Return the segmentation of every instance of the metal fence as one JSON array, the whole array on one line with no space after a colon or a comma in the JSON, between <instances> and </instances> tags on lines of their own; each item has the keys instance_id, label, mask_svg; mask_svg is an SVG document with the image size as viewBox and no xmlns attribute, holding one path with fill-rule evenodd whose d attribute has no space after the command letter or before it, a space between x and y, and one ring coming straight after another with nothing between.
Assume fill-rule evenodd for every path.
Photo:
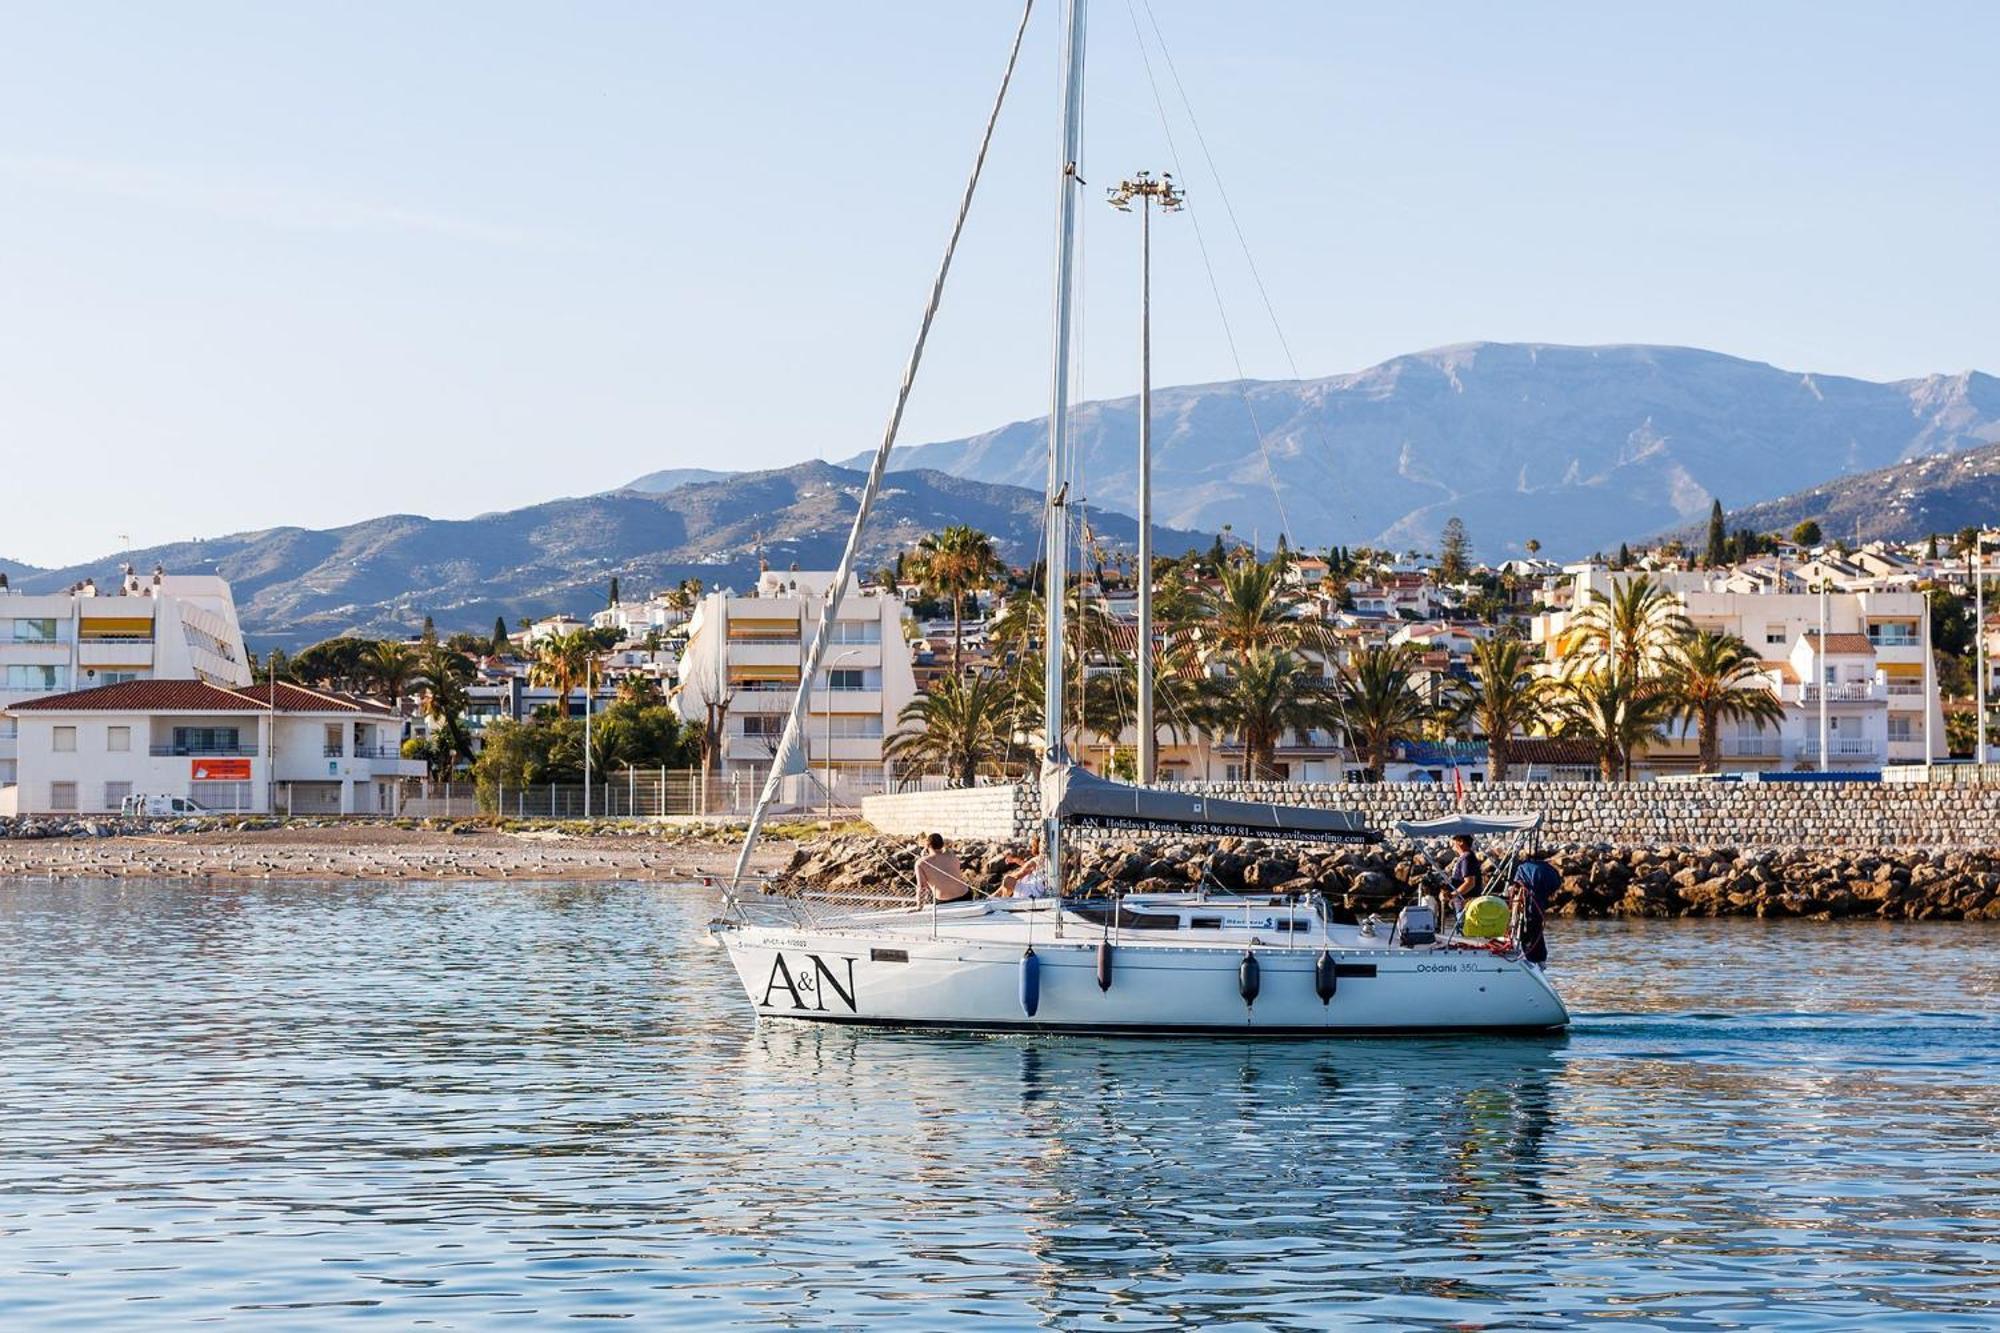
<instances>
[{"instance_id":1,"label":"metal fence","mask_svg":"<svg viewBox=\"0 0 2000 1333\"><path fill-rule=\"evenodd\" d=\"M483 815L522 819L641 818L686 817L748 818L765 782L761 774L711 775L705 780L699 769L630 769L618 770L606 780L588 785L555 783L526 785L412 782L404 789L399 813L414 817L464 817ZM770 813L775 817L842 816L857 812L864 797L885 791L882 775L837 772L830 793L822 773L786 777Z\"/></svg>"}]
</instances>

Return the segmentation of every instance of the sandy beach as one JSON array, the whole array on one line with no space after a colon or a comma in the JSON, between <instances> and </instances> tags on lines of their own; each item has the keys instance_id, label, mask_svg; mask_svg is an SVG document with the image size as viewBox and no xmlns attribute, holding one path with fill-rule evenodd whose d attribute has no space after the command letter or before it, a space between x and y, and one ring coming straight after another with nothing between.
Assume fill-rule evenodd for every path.
<instances>
[{"instance_id":1,"label":"sandy beach","mask_svg":"<svg viewBox=\"0 0 2000 1333\"><path fill-rule=\"evenodd\" d=\"M144 878L472 881L484 880L689 881L728 873L733 867L740 834L674 831L633 835L579 835L556 830L511 831L467 825L427 828L369 824L246 830L0 840L0 877L129 879ZM785 866L795 843L778 837L761 842L752 861L753 872L767 874Z\"/></svg>"}]
</instances>

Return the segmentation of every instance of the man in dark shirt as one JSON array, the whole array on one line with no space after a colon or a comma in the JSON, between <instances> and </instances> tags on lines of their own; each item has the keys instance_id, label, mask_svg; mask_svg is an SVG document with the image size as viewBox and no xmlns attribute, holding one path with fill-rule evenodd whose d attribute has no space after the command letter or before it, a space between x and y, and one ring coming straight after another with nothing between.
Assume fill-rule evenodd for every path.
<instances>
[{"instance_id":1,"label":"man in dark shirt","mask_svg":"<svg viewBox=\"0 0 2000 1333\"><path fill-rule=\"evenodd\" d=\"M1516 940L1525 960L1539 967L1546 963L1548 953L1545 934L1545 915L1554 894L1561 884L1561 876L1537 850L1525 856L1515 870L1510 895L1514 915Z\"/></svg>"},{"instance_id":2,"label":"man in dark shirt","mask_svg":"<svg viewBox=\"0 0 2000 1333\"><path fill-rule=\"evenodd\" d=\"M1467 834L1458 834L1451 837L1451 844L1457 855L1447 877L1452 896L1449 906L1452 911L1462 911L1465 903L1485 893L1483 869L1474 848L1473 838Z\"/></svg>"}]
</instances>

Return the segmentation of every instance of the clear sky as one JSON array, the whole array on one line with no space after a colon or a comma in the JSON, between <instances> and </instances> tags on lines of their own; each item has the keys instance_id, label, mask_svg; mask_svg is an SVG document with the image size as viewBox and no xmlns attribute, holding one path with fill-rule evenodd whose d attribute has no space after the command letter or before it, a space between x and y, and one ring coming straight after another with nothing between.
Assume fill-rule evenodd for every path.
<instances>
[{"instance_id":1,"label":"clear sky","mask_svg":"<svg viewBox=\"0 0 2000 1333\"><path fill-rule=\"evenodd\" d=\"M50 565L137 544L285 524L325 526L396 511L458 516L607 488L661 466L754 467L850 455L875 443L1018 10L1014 0L706 3L0 3L0 555ZM1149 0L1303 374L1335 373L1429 346L1478 339L1692 343L1801 369L1882 378L2000 366L2000 105L1992 91L2000 5L1799 3L1463 4ZM1041 0L994 158L904 439L951 438L1039 412L1046 392L1057 0ZM1096 0L1091 33L1083 392L1102 397L1134 388L1136 222L1093 202L1120 174L1172 165L1134 30L1152 35L1147 0ZM1225 379L1236 372L1193 237L1200 221L1248 375L1290 373L1157 49L1153 51L1196 212L1156 227L1156 383Z\"/></svg>"}]
</instances>

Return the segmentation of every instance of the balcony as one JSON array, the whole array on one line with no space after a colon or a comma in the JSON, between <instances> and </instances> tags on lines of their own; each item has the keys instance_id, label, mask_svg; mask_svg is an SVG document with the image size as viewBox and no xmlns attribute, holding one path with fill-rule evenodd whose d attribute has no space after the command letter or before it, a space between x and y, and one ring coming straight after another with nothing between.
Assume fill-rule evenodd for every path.
<instances>
[{"instance_id":1,"label":"balcony","mask_svg":"<svg viewBox=\"0 0 2000 1333\"><path fill-rule=\"evenodd\" d=\"M149 747L150 757L255 757L259 754L258 746L253 742L234 744L156 744Z\"/></svg>"},{"instance_id":2,"label":"balcony","mask_svg":"<svg viewBox=\"0 0 2000 1333\"><path fill-rule=\"evenodd\" d=\"M1824 687L1826 699L1830 704L1884 702L1888 696L1888 687L1880 681L1852 681L1835 683ZM1784 685L1781 699L1787 703L1816 706L1821 702L1822 686L1810 683Z\"/></svg>"},{"instance_id":3,"label":"balcony","mask_svg":"<svg viewBox=\"0 0 2000 1333\"><path fill-rule=\"evenodd\" d=\"M1721 755L1726 758L1778 758L1782 751L1781 739L1775 735L1759 736L1735 736L1721 738Z\"/></svg>"},{"instance_id":4,"label":"balcony","mask_svg":"<svg viewBox=\"0 0 2000 1333\"><path fill-rule=\"evenodd\" d=\"M799 667L802 651L798 640L794 638L789 640L732 640L727 645L727 660L730 667Z\"/></svg>"},{"instance_id":5,"label":"balcony","mask_svg":"<svg viewBox=\"0 0 2000 1333\"><path fill-rule=\"evenodd\" d=\"M1879 762L1882 756L1882 745L1873 739L1862 737L1837 737L1830 738L1829 753L1834 760ZM1791 753L1796 760L1817 763L1820 757L1817 738L1793 742Z\"/></svg>"},{"instance_id":6,"label":"balcony","mask_svg":"<svg viewBox=\"0 0 2000 1333\"><path fill-rule=\"evenodd\" d=\"M817 714L837 713L844 714L880 714L882 709L882 692L878 689L838 689L834 690L816 689L810 697L809 710Z\"/></svg>"},{"instance_id":7,"label":"balcony","mask_svg":"<svg viewBox=\"0 0 2000 1333\"><path fill-rule=\"evenodd\" d=\"M127 667L143 668L152 666L153 655L151 649L154 640L149 636L117 636L86 639L78 643L78 665L84 668Z\"/></svg>"},{"instance_id":8,"label":"balcony","mask_svg":"<svg viewBox=\"0 0 2000 1333\"><path fill-rule=\"evenodd\" d=\"M379 745L356 745L349 749L343 750L341 746L328 744L322 746L322 758L338 758L347 757L361 759L396 759L402 757L400 747Z\"/></svg>"},{"instance_id":9,"label":"balcony","mask_svg":"<svg viewBox=\"0 0 2000 1333\"><path fill-rule=\"evenodd\" d=\"M1925 698L1928 692L1924 685L1916 682L1907 683L1891 681L1887 686L1887 696L1893 700L1897 700L1914 698L1919 699Z\"/></svg>"}]
</instances>

